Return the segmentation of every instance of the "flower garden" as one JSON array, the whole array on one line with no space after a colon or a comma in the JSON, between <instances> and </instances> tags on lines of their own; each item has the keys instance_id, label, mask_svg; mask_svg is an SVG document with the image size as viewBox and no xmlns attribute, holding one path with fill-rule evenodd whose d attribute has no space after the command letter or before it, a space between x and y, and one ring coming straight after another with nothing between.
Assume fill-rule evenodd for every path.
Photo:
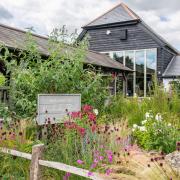
<instances>
[{"instance_id":1,"label":"flower garden","mask_svg":"<svg viewBox=\"0 0 180 180\"><path fill-rule=\"evenodd\" d=\"M63 163L88 170L88 176L92 177L94 173L98 172L106 179L125 179L129 180L134 179L164 180L169 179L178 180L180 176L179 172L180 158L180 97L176 87L171 94L164 92L163 88L155 81L153 92L150 98L138 99L137 97L131 98L124 98L122 94L119 94L115 97L109 96L108 91L105 87L114 77L114 75L106 80L102 78L101 72L96 70L91 66L85 69L83 67L83 61L86 51L86 43L71 46L74 49L66 53L62 49L70 47L68 43L54 41L57 38L53 32L49 41L50 47L50 56L46 61L41 57L33 40L30 34L27 35L26 52L22 51L15 56L5 47L1 45L2 56L7 68L7 73L12 75L8 80L10 88L10 97L11 101L10 105L4 104L0 104L0 115L3 120L0 121L0 147L4 147L30 153L33 145L41 143L45 144L45 150L43 154L43 159ZM37 97L41 93L53 94L60 93L80 93L82 96L82 107L80 112L71 112L67 109L67 113L63 123L52 124L53 119L47 117L45 125L39 127L36 121ZM29 179L29 171L30 163L22 159L0 153L0 175L1 179ZM84 178L71 174L47 168L42 168L42 179L63 180L80 180ZM170 161L173 153L178 157L175 162ZM108 97L110 103L106 105L103 104Z\"/></svg>"}]
</instances>

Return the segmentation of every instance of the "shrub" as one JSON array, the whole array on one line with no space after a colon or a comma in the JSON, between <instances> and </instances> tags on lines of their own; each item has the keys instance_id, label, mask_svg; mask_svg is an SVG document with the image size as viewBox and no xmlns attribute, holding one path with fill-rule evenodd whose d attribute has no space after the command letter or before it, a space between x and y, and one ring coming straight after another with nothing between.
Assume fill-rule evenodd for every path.
<instances>
[{"instance_id":1,"label":"shrub","mask_svg":"<svg viewBox=\"0 0 180 180\"><path fill-rule=\"evenodd\" d=\"M167 123L160 114L158 114L155 116L151 113L146 113L146 119L143 121L141 126L134 124L133 131L133 135L138 144L142 147L147 150L155 150L162 151L166 153L168 153L172 152L176 150L176 143L180 138L180 133L177 126L175 124Z\"/></svg>"},{"instance_id":2,"label":"shrub","mask_svg":"<svg viewBox=\"0 0 180 180\"><path fill-rule=\"evenodd\" d=\"M0 121L0 147L6 147L4 148L14 149L18 150L22 152L31 153L33 144L34 145L40 143L40 142L36 140L32 141L32 136L27 138L26 133L26 129L27 125L31 127L31 122L23 121L15 120L17 121ZM19 180L29 179L29 175L30 161L28 160L10 155L5 154L0 152L0 179L21 179Z\"/></svg>"},{"instance_id":3,"label":"shrub","mask_svg":"<svg viewBox=\"0 0 180 180\"><path fill-rule=\"evenodd\" d=\"M84 69L84 61L86 54L87 49L86 47L86 43L84 42L78 44L67 44L62 41L57 41L59 36L55 34L51 34L48 45L49 51L49 57L42 57L37 48L37 45L32 36L28 33L27 40L25 46L26 49L17 53L17 56L13 54L13 56L5 47L6 51L5 56L1 58L4 59L8 72L11 72L10 84L10 88L11 110L15 111L18 116L25 118L35 116L37 107L37 95L41 93L47 94L68 93L66 94L78 93L82 94L82 102L83 104L87 103L99 108L103 106L105 99L107 96L107 90L103 87L105 87L105 82L102 78L101 73L97 71L91 67ZM9 62L9 58L11 59Z\"/></svg>"},{"instance_id":4,"label":"shrub","mask_svg":"<svg viewBox=\"0 0 180 180\"><path fill-rule=\"evenodd\" d=\"M5 81L6 81L5 77L1 72L0 74L0 86L4 86L5 85Z\"/></svg>"}]
</instances>

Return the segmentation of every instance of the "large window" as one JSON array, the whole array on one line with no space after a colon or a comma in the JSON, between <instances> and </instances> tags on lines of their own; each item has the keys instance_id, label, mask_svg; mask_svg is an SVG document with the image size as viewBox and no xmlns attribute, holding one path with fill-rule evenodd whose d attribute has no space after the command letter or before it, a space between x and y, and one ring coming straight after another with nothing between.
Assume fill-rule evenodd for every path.
<instances>
[{"instance_id":1,"label":"large window","mask_svg":"<svg viewBox=\"0 0 180 180\"><path fill-rule=\"evenodd\" d=\"M145 54L144 50L139 50L141 51L136 51L135 54L135 64L136 64L135 68L136 74L135 73L136 77L136 81L135 92L137 95L137 96L141 96L140 97L145 95L144 92L144 86L145 80L144 82L145 74Z\"/></svg>"},{"instance_id":2,"label":"large window","mask_svg":"<svg viewBox=\"0 0 180 180\"><path fill-rule=\"evenodd\" d=\"M133 71L135 67L134 64L134 51L126 51L125 54L125 60L124 65L132 69ZM127 94L129 96L133 96L134 89L133 85L133 81L134 77L133 74L129 74L127 78L127 88L126 86L127 90L126 88Z\"/></svg>"},{"instance_id":3,"label":"large window","mask_svg":"<svg viewBox=\"0 0 180 180\"><path fill-rule=\"evenodd\" d=\"M111 57L121 63L135 71L133 74L128 75L127 82L127 94L128 96L132 96L136 95L140 97L146 96L151 94L153 78L156 72L157 56L157 49L145 49L141 50L124 51L114 52L109 52L110 57Z\"/></svg>"},{"instance_id":4,"label":"large window","mask_svg":"<svg viewBox=\"0 0 180 180\"><path fill-rule=\"evenodd\" d=\"M114 59L119 62L123 64L124 64L124 52L120 51L122 52L112 52L114 53L110 56L114 58L112 59Z\"/></svg>"},{"instance_id":5,"label":"large window","mask_svg":"<svg viewBox=\"0 0 180 180\"><path fill-rule=\"evenodd\" d=\"M146 87L147 95L150 95L152 91L153 85L152 80L153 82L154 75L156 71L156 56L157 58L156 51L153 49L149 49L151 50L147 50L146 53L147 56L146 63L147 61L146 66L147 64L146 69L146 80L147 78Z\"/></svg>"}]
</instances>

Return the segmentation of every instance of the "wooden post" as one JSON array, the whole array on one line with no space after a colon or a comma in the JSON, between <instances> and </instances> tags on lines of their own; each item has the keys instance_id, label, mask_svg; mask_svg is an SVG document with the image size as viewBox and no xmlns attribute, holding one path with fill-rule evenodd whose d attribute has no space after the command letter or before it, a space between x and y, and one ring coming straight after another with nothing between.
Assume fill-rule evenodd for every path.
<instances>
[{"instance_id":1,"label":"wooden post","mask_svg":"<svg viewBox=\"0 0 180 180\"><path fill-rule=\"evenodd\" d=\"M30 180L37 180L41 179L41 175L40 170L39 160L42 156L42 153L44 148L44 144L39 144L32 147L32 156L30 168Z\"/></svg>"},{"instance_id":2,"label":"wooden post","mask_svg":"<svg viewBox=\"0 0 180 180\"><path fill-rule=\"evenodd\" d=\"M117 73L115 73L114 84L114 94L116 97L117 91Z\"/></svg>"}]
</instances>

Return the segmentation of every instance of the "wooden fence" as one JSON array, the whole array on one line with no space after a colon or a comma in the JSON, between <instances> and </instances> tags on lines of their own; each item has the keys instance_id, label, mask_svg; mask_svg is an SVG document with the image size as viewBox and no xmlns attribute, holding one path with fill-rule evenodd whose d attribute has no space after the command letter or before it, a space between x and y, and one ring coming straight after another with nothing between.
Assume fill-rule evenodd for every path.
<instances>
[{"instance_id":1,"label":"wooden fence","mask_svg":"<svg viewBox=\"0 0 180 180\"><path fill-rule=\"evenodd\" d=\"M32 147L32 154L25 153L10 149L4 148L0 148L0 152L14 156L24 158L28 160L31 160L30 171L30 180L37 180L41 179L41 173L40 166L43 166L59 170L67 172L84 177L95 180L105 180L99 174L95 173L94 172L92 176L88 176L88 170L83 169L75 167L61 163L57 162L42 160L41 160L44 147L44 145L43 144L39 144Z\"/></svg>"}]
</instances>

